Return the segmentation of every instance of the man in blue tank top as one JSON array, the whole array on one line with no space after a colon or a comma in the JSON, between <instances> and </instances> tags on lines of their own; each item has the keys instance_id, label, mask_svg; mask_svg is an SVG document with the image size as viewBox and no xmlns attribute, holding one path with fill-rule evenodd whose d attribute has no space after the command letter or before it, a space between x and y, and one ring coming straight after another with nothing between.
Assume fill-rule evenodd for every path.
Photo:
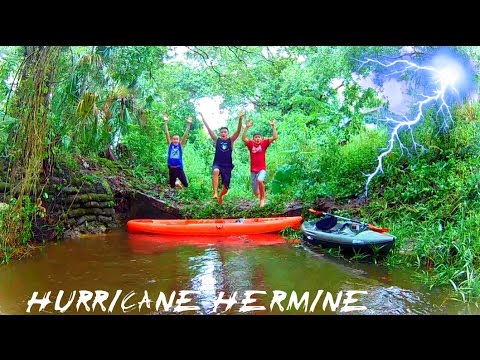
<instances>
[{"instance_id":1,"label":"man in blue tank top","mask_svg":"<svg viewBox=\"0 0 480 360\"><path fill-rule=\"evenodd\" d=\"M215 154L213 164L212 166L213 170L212 178L213 196L214 199L218 199L219 204L223 204L223 198L228 192L230 185L231 173L234 166L232 159L232 153L234 141L238 138L242 128L242 121L244 117L244 113L240 114L236 132L230 137L228 137L229 132L227 127L221 127L219 131L221 136L219 138L209 127L201 113L199 113L202 121L205 125L211 138L215 141ZM218 180L220 174L223 187L219 195L218 194Z\"/></svg>"},{"instance_id":2,"label":"man in blue tank top","mask_svg":"<svg viewBox=\"0 0 480 360\"><path fill-rule=\"evenodd\" d=\"M169 144L168 151L168 161L167 161L169 172L169 183L171 188L175 188L177 177L183 186L184 187L188 187L188 182L185 173L183 169L183 147L185 146L189 130L193 121L193 117L188 117L187 122L187 126L184 134L181 141L178 134L173 135L170 139L168 128L168 122L169 118L167 113L164 113L163 117L164 119L164 128L166 136L167 143Z\"/></svg>"}]
</instances>

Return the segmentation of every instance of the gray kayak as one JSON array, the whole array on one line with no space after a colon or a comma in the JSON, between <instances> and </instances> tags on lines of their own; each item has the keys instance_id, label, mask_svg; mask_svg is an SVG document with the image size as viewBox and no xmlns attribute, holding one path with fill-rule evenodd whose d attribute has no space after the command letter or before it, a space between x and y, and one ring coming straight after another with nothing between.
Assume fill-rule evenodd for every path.
<instances>
[{"instance_id":1,"label":"gray kayak","mask_svg":"<svg viewBox=\"0 0 480 360\"><path fill-rule=\"evenodd\" d=\"M311 245L319 245L325 248L339 248L345 250L350 250L356 252L380 253L385 254L391 249L394 244L396 237L388 233L373 231L368 228L368 224L348 221L336 221L330 222L331 227L324 221L328 219L315 219L315 220L303 222L300 229L302 231L304 240Z\"/></svg>"}]
</instances>

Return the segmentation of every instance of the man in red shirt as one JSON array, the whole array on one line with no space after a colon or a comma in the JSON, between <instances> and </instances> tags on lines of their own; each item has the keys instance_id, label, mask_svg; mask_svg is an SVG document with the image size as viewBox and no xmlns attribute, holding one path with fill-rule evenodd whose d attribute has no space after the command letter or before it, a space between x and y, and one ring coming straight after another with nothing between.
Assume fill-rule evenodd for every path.
<instances>
[{"instance_id":1,"label":"man in red shirt","mask_svg":"<svg viewBox=\"0 0 480 360\"><path fill-rule=\"evenodd\" d=\"M252 120L248 120L242 136L243 141L249 150L250 154L251 163L250 167L251 171L252 189L255 196L260 197L260 207L265 206L265 188L264 181L267 173L266 170L266 151L270 144L278 138L275 126L275 121L273 118L270 123L272 128L272 137L263 139L261 134L259 133L254 134L253 139L247 139L247 134L248 130L253 124Z\"/></svg>"}]
</instances>

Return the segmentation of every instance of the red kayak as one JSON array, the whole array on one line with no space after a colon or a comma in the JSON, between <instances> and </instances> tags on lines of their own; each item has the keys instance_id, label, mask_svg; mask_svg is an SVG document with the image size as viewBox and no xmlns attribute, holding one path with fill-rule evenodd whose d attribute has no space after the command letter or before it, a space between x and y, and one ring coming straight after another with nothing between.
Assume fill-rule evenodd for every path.
<instances>
[{"instance_id":1,"label":"red kayak","mask_svg":"<svg viewBox=\"0 0 480 360\"><path fill-rule=\"evenodd\" d=\"M291 217L254 218L226 219L187 219L175 220L167 219L163 220L151 219L145 219L131 220L127 222L127 230L131 233L143 233L173 235L218 236L241 235L272 233L277 233L288 227L295 229L300 227L302 220L302 216L295 216Z\"/></svg>"}]
</instances>

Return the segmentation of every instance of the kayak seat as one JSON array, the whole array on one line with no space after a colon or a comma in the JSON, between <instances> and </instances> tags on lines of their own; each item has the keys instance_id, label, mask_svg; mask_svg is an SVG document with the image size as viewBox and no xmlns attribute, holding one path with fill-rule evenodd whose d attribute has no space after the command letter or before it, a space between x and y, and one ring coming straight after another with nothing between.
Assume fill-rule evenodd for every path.
<instances>
[{"instance_id":1,"label":"kayak seat","mask_svg":"<svg viewBox=\"0 0 480 360\"><path fill-rule=\"evenodd\" d=\"M326 217L321 219L318 221L317 221L315 225L318 230L325 231L332 229L337 223L337 218L335 217L329 216L331 217Z\"/></svg>"}]
</instances>

